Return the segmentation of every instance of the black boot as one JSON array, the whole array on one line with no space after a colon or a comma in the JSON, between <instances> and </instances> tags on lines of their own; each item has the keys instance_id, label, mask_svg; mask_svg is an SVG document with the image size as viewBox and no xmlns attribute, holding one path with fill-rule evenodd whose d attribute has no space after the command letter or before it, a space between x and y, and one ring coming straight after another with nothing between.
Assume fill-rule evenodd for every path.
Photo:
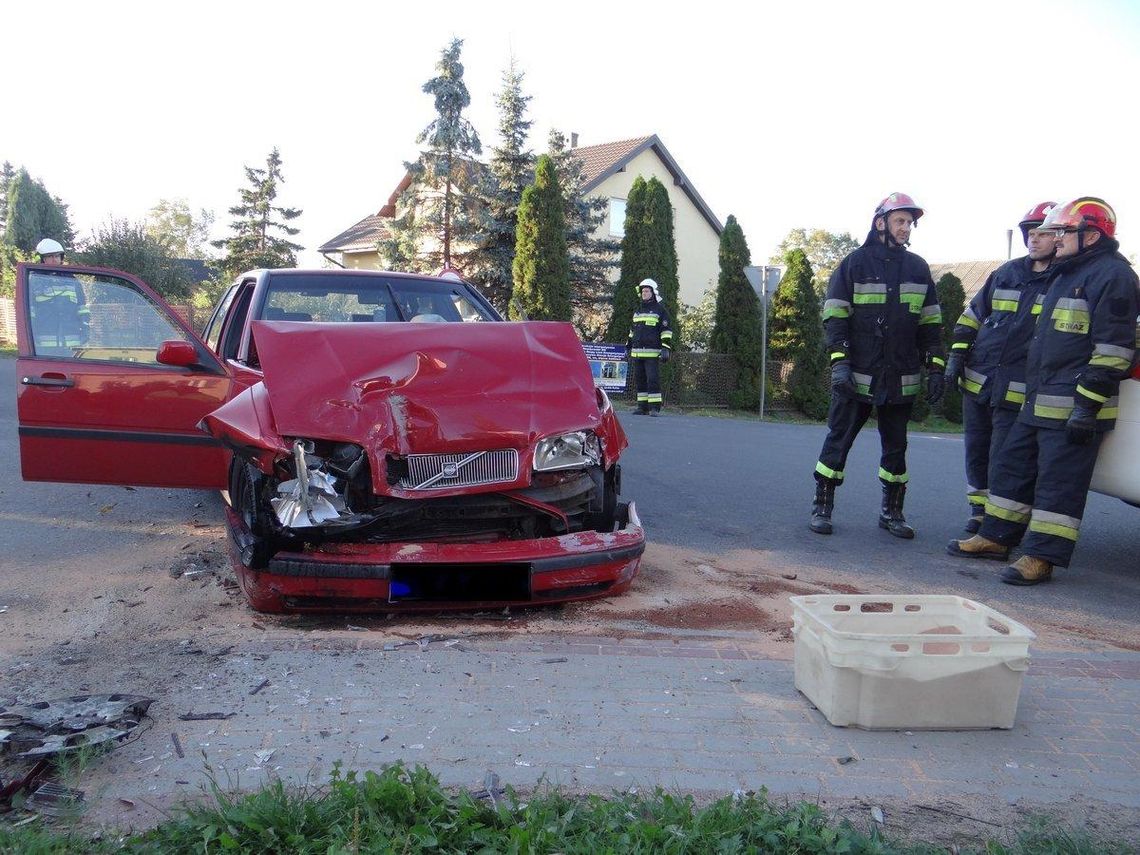
<instances>
[{"instance_id":1,"label":"black boot","mask_svg":"<svg viewBox=\"0 0 1140 855\"><path fill-rule=\"evenodd\" d=\"M811 531L821 534L831 534L833 530L831 518L834 502L834 492L836 483L831 479L816 477L816 489L810 524Z\"/></svg>"},{"instance_id":2,"label":"black boot","mask_svg":"<svg viewBox=\"0 0 1140 855\"><path fill-rule=\"evenodd\" d=\"M979 531L984 518L984 505L980 505L970 504L970 515L964 527L966 532L970 534L975 534Z\"/></svg>"},{"instance_id":3,"label":"black boot","mask_svg":"<svg viewBox=\"0 0 1140 855\"><path fill-rule=\"evenodd\" d=\"M883 493L883 505L879 520L879 526L895 536L906 539L912 539L915 535L914 529L906 523L903 513L903 507L906 485L902 483L884 484Z\"/></svg>"}]
</instances>

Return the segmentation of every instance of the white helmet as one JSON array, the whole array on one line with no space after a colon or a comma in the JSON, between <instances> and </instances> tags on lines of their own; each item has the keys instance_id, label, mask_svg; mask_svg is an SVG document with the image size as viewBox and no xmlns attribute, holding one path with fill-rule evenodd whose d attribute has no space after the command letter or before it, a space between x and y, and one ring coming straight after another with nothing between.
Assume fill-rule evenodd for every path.
<instances>
[{"instance_id":1,"label":"white helmet","mask_svg":"<svg viewBox=\"0 0 1140 855\"><path fill-rule=\"evenodd\" d=\"M658 284L652 278L645 278L638 284L637 289L638 294L640 295L642 289L647 287L653 290L655 300L660 302L661 298Z\"/></svg>"},{"instance_id":2,"label":"white helmet","mask_svg":"<svg viewBox=\"0 0 1140 855\"><path fill-rule=\"evenodd\" d=\"M44 238L36 245L36 252L42 257L50 255L58 254L62 255L65 251L63 246L56 240L49 238Z\"/></svg>"}]
</instances>

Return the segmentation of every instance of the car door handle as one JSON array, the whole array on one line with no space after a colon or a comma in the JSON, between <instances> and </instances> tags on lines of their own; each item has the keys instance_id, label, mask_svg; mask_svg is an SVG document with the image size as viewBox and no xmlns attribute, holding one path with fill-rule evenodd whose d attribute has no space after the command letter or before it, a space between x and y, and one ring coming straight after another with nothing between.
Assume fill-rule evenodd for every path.
<instances>
[{"instance_id":1,"label":"car door handle","mask_svg":"<svg viewBox=\"0 0 1140 855\"><path fill-rule=\"evenodd\" d=\"M45 375L40 377L23 376L20 381L24 385L28 385L52 387L72 387L75 385L74 380L62 375L53 376Z\"/></svg>"}]
</instances>

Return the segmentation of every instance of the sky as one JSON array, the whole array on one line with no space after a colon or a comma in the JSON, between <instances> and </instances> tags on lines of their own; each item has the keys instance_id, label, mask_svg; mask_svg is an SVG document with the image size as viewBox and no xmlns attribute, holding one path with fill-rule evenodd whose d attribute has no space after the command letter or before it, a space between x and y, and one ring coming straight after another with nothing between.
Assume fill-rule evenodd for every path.
<instances>
[{"instance_id":1,"label":"sky","mask_svg":"<svg viewBox=\"0 0 1140 855\"><path fill-rule=\"evenodd\" d=\"M159 199L181 199L216 213L215 237L224 237L246 166L261 166L274 145L281 151L284 177L277 203L301 209L301 264L321 264L315 248L384 204L418 150L414 138L434 117L432 98L421 91L451 38L463 39L464 78L473 101L467 113L487 152L498 142L495 98L511 60L525 74L533 150L544 151L550 128L578 133L580 146L657 134L719 219L737 216L756 263L764 263L788 231L801 226L865 236L876 202L894 190L911 194L926 210L911 247L930 262L1006 258L1008 231L1036 201L1100 195L1116 209L1123 252L1140 253L1140 113L1133 91L1140 78L1140 3L1125 0L866 3L805 0L744 5L716 0L684 4L582 0L570 4L436 0L430 4L207 0L194 3L61 2L7 4L0 14L8 109L0 123L0 159L24 167L67 203L81 237L112 216L140 221Z\"/></svg>"}]
</instances>

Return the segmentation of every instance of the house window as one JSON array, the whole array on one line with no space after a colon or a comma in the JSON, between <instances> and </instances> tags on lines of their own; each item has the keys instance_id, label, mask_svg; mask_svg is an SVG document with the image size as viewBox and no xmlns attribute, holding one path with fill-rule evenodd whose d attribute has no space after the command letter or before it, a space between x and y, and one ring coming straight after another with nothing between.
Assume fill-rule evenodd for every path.
<instances>
[{"instance_id":1,"label":"house window","mask_svg":"<svg viewBox=\"0 0 1140 855\"><path fill-rule=\"evenodd\" d=\"M626 199L609 198L609 234L614 237L624 237L624 223L626 212Z\"/></svg>"}]
</instances>

